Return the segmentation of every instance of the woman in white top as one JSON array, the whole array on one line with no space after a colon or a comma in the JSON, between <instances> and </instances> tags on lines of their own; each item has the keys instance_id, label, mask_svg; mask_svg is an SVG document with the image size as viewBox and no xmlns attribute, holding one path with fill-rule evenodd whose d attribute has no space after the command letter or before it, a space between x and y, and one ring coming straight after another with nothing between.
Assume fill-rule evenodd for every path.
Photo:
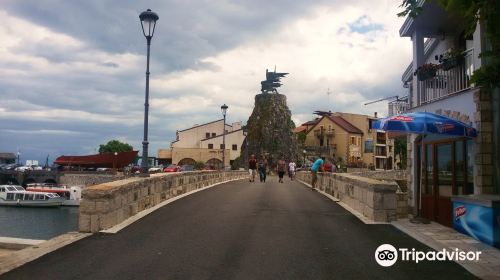
<instances>
[{"instance_id":1,"label":"woman in white top","mask_svg":"<svg viewBox=\"0 0 500 280\"><path fill-rule=\"evenodd\" d=\"M295 162L293 160L291 161L290 162L288 166L289 176L292 181L293 179L295 174L295 170L296 166Z\"/></svg>"}]
</instances>

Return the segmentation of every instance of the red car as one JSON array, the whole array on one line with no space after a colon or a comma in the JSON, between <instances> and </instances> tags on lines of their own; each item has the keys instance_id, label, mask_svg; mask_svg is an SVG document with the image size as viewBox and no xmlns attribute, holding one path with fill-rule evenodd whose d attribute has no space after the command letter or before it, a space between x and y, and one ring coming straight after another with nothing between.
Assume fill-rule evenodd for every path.
<instances>
[{"instance_id":1,"label":"red car","mask_svg":"<svg viewBox=\"0 0 500 280\"><path fill-rule=\"evenodd\" d=\"M180 166L174 165L176 164L172 164L170 165L166 167L165 167L163 171L166 172L179 172L180 170Z\"/></svg>"}]
</instances>

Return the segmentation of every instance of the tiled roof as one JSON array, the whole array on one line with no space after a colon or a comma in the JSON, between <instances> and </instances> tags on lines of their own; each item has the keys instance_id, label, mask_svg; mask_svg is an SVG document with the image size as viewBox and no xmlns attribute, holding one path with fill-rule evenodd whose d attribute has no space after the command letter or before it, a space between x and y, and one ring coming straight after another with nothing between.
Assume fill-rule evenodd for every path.
<instances>
[{"instance_id":1,"label":"tiled roof","mask_svg":"<svg viewBox=\"0 0 500 280\"><path fill-rule=\"evenodd\" d=\"M301 126L305 126L314 125L319 122L320 119L318 117L317 119L306 122L301 125Z\"/></svg>"},{"instance_id":2,"label":"tiled roof","mask_svg":"<svg viewBox=\"0 0 500 280\"><path fill-rule=\"evenodd\" d=\"M222 121L225 119L220 119L210 122L198 125L196 125L192 127L186 129L180 130L177 132L182 132L196 128L210 124L220 121ZM228 124L225 125L228 126L232 127L232 125Z\"/></svg>"},{"instance_id":3,"label":"tiled roof","mask_svg":"<svg viewBox=\"0 0 500 280\"><path fill-rule=\"evenodd\" d=\"M359 129L346 120L339 116L335 116L329 115L331 116L324 116L326 117L339 126L347 132L354 134L363 134L363 132Z\"/></svg>"},{"instance_id":4,"label":"tiled roof","mask_svg":"<svg viewBox=\"0 0 500 280\"><path fill-rule=\"evenodd\" d=\"M307 127L304 125L297 127L292 131L295 133L299 133L307 130Z\"/></svg>"},{"instance_id":5,"label":"tiled roof","mask_svg":"<svg viewBox=\"0 0 500 280\"><path fill-rule=\"evenodd\" d=\"M220 137L224 136L222 135L224 134L221 134L217 135L213 137L206 138L199 141L204 141L209 140ZM231 134L242 130L244 129L239 129L237 130L231 131L226 133L225 135Z\"/></svg>"}]
</instances>

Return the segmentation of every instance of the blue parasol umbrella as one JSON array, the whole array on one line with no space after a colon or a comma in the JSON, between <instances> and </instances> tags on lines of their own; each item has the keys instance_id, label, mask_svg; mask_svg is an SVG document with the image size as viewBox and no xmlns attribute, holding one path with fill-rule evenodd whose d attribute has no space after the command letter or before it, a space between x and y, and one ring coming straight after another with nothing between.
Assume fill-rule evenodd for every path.
<instances>
[{"instance_id":1,"label":"blue parasol umbrella","mask_svg":"<svg viewBox=\"0 0 500 280\"><path fill-rule=\"evenodd\" d=\"M402 132L420 134L436 134L470 137L476 137L477 133L475 129L468 125L459 121L443 116L431 113L423 112L415 112L411 113L402 114L382 119L377 121L373 124L372 128L392 132Z\"/></svg>"},{"instance_id":2,"label":"blue parasol umbrella","mask_svg":"<svg viewBox=\"0 0 500 280\"><path fill-rule=\"evenodd\" d=\"M425 136L429 134L434 134L469 137L477 137L477 130L459 121L443 116L432 113L424 112L415 112L413 113L409 113L397 115L379 120L373 123L372 128L392 132L398 132L418 134L423 134ZM417 215L411 222L418 223L427 223L430 222L420 216L421 206L421 193L420 186L418 186L419 200Z\"/></svg>"}]
</instances>

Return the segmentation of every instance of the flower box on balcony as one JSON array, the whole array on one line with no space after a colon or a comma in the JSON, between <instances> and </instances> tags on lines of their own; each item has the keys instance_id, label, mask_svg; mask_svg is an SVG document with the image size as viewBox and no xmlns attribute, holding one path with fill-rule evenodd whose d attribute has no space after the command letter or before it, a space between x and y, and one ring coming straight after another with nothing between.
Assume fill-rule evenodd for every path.
<instances>
[{"instance_id":1,"label":"flower box on balcony","mask_svg":"<svg viewBox=\"0 0 500 280\"><path fill-rule=\"evenodd\" d=\"M453 58L444 59L442 60L441 67L444 71L448 71L454 68L459 66L463 63L464 59L463 57L451 57Z\"/></svg>"},{"instance_id":2,"label":"flower box on balcony","mask_svg":"<svg viewBox=\"0 0 500 280\"><path fill-rule=\"evenodd\" d=\"M439 56L440 57L436 56L436 61L437 59L441 63L441 67L444 71L448 71L452 69L461 65L464 61L464 52L461 50L454 48L450 48L444 53Z\"/></svg>"},{"instance_id":3,"label":"flower box on balcony","mask_svg":"<svg viewBox=\"0 0 500 280\"><path fill-rule=\"evenodd\" d=\"M424 64L418 68L414 75L416 75L419 81L424 81L432 78L436 76L437 68L438 70L439 66L435 64L429 63L425 64Z\"/></svg>"}]
</instances>

